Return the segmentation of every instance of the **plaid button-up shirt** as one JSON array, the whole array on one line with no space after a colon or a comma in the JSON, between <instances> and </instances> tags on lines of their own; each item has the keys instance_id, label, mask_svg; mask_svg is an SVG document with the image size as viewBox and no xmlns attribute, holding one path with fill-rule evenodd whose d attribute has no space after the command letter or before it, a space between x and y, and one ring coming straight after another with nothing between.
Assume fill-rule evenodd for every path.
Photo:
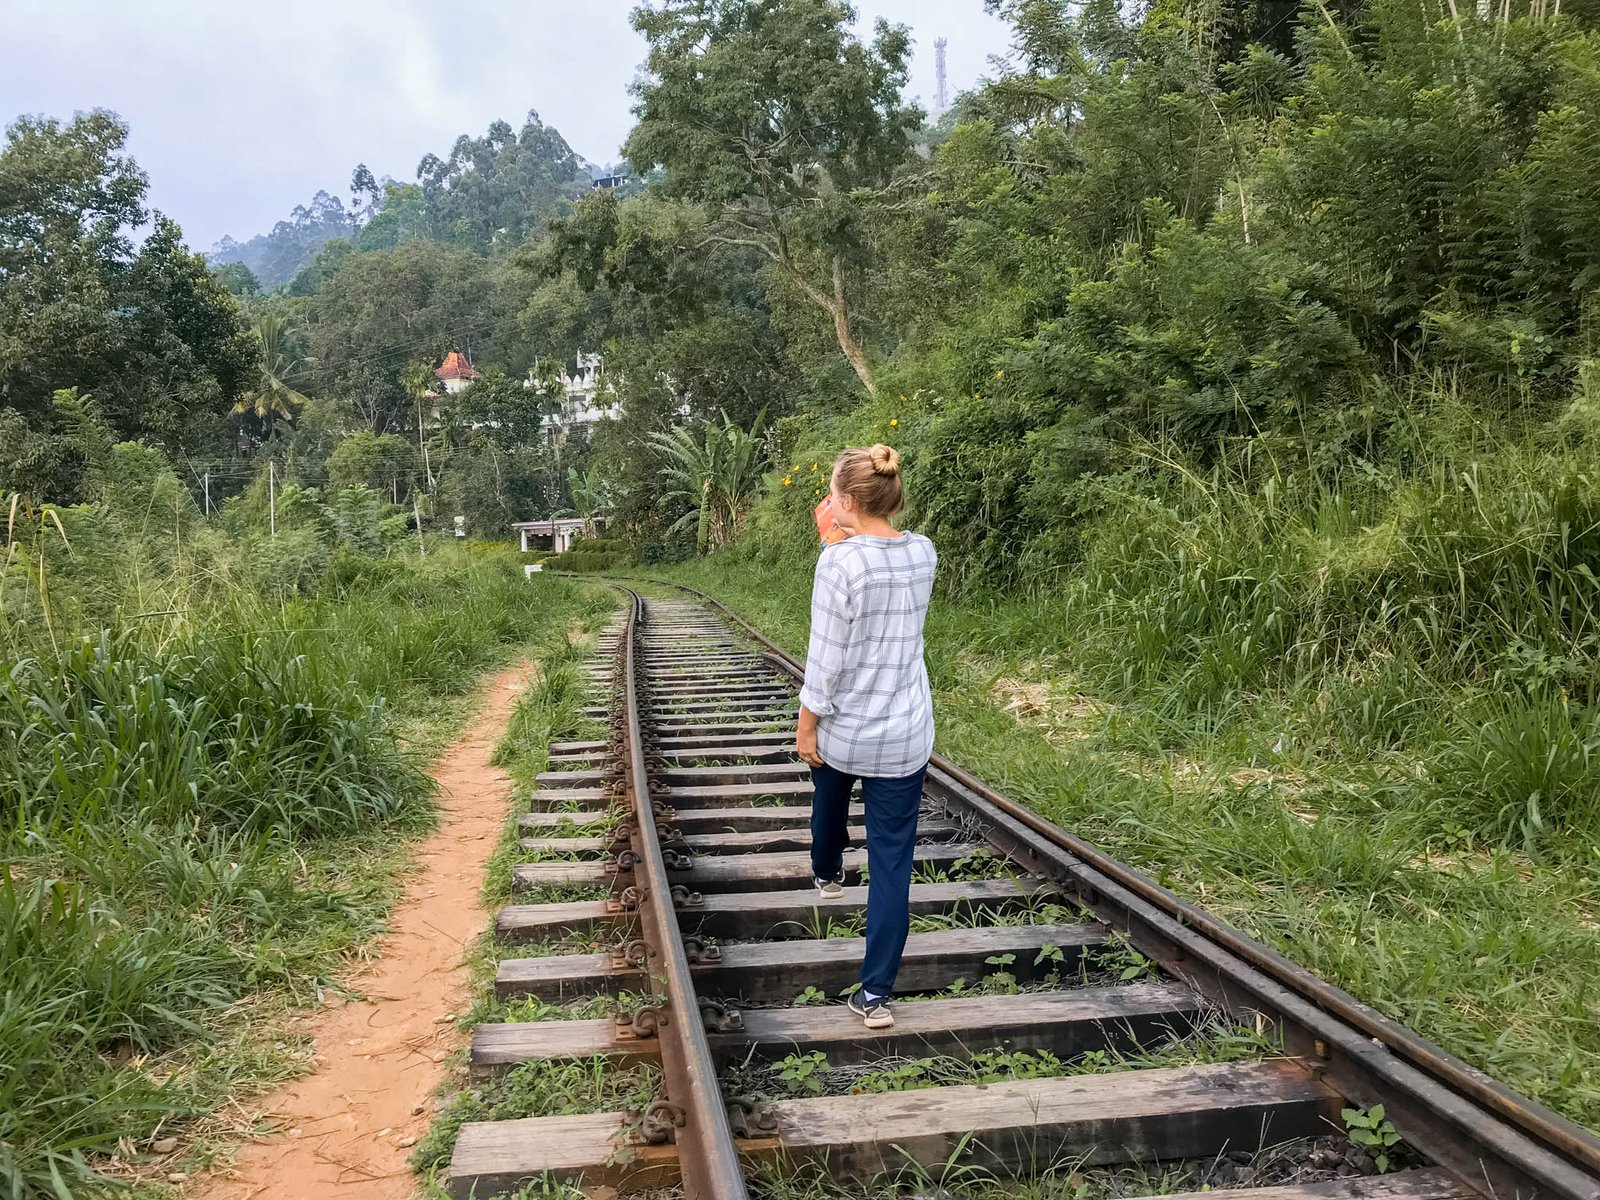
<instances>
[{"instance_id":1,"label":"plaid button-up shirt","mask_svg":"<svg viewBox=\"0 0 1600 1200\"><path fill-rule=\"evenodd\" d=\"M825 547L816 567L811 610L811 629L801 703L818 717L818 752L826 763L841 771L860 776L901 778L923 768L932 753L934 734L931 694L924 657L923 628L937 563L935 548L926 537L909 532L897 538L858 535Z\"/></svg>"}]
</instances>

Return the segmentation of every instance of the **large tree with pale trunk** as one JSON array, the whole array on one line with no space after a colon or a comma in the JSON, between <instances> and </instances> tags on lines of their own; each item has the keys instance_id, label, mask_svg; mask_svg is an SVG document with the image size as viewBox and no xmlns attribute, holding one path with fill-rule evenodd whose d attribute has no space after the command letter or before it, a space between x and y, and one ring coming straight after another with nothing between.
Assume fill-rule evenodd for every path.
<instances>
[{"instance_id":1,"label":"large tree with pale trunk","mask_svg":"<svg viewBox=\"0 0 1600 1200\"><path fill-rule=\"evenodd\" d=\"M650 44L644 75L635 86L637 123L624 150L636 172L665 168L661 187L676 197L705 207L714 218L706 236L710 242L753 246L831 320L840 349L869 393L877 393L872 368L851 310L849 279L868 254L861 220L864 207L890 187L898 168L907 162L923 113L902 101L910 46L908 30L878 21L870 44L853 35L854 8L840 0L663 0L636 8L632 22Z\"/></svg>"}]
</instances>

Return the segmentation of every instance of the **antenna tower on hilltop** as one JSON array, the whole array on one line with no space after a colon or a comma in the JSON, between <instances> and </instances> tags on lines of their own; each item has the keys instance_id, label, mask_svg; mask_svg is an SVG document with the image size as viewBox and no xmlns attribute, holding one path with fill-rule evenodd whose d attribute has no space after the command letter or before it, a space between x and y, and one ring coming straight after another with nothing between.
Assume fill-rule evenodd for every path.
<instances>
[{"instance_id":1,"label":"antenna tower on hilltop","mask_svg":"<svg viewBox=\"0 0 1600 1200\"><path fill-rule=\"evenodd\" d=\"M936 116L942 116L948 109L946 52L949 39L941 37L935 40L936 93L935 98Z\"/></svg>"}]
</instances>

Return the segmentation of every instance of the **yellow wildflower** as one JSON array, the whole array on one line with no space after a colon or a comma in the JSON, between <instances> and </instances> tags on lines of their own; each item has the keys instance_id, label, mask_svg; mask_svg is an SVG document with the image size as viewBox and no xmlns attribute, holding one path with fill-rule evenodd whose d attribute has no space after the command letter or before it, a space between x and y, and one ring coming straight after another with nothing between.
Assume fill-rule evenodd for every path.
<instances>
[{"instance_id":1,"label":"yellow wildflower","mask_svg":"<svg viewBox=\"0 0 1600 1200\"><path fill-rule=\"evenodd\" d=\"M791 475L785 475L782 480L783 486L787 487L791 486L793 481Z\"/></svg>"},{"instance_id":2,"label":"yellow wildflower","mask_svg":"<svg viewBox=\"0 0 1600 1200\"><path fill-rule=\"evenodd\" d=\"M817 463L813 463L810 470L814 473L819 470L819 466Z\"/></svg>"},{"instance_id":3,"label":"yellow wildflower","mask_svg":"<svg viewBox=\"0 0 1600 1200\"><path fill-rule=\"evenodd\" d=\"M1002 379L1004 378L1004 371L1005 370L1001 369L996 371L996 377Z\"/></svg>"},{"instance_id":4,"label":"yellow wildflower","mask_svg":"<svg viewBox=\"0 0 1600 1200\"><path fill-rule=\"evenodd\" d=\"M898 427L898 418L891 418L889 423L891 427Z\"/></svg>"}]
</instances>

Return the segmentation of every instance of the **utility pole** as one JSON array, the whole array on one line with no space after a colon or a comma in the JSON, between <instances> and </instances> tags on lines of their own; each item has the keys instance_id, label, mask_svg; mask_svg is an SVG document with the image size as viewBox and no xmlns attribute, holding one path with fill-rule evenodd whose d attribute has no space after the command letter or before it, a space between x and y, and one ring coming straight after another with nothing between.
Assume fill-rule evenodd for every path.
<instances>
[{"instance_id":1,"label":"utility pole","mask_svg":"<svg viewBox=\"0 0 1600 1200\"><path fill-rule=\"evenodd\" d=\"M948 39L944 37L935 39L935 67L936 75L935 118L942 117L949 107L947 88L947 64L946 60Z\"/></svg>"},{"instance_id":2,"label":"utility pole","mask_svg":"<svg viewBox=\"0 0 1600 1200\"><path fill-rule=\"evenodd\" d=\"M204 496L204 507L205 515L209 517L211 510L209 480L211 479L209 470L205 473L203 482Z\"/></svg>"},{"instance_id":3,"label":"utility pole","mask_svg":"<svg viewBox=\"0 0 1600 1200\"><path fill-rule=\"evenodd\" d=\"M269 461L269 526L270 536L275 538L275 461Z\"/></svg>"},{"instance_id":4,"label":"utility pole","mask_svg":"<svg viewBox=\"0 0 1600 1200\"><path fill-rule=\"evenodd\" d=\"M426 481L431 492L433 486L428 449L423 430L423 407L422 400L419 396L418 403L418 415L419 447L424 465Z\"/></svg>"},{"instance_id":5,"label":"utility pole","mask_svg":"<svg viewBox=\"0 0 1600 1200\"><path fill-rule=\"evenodd\" d=\"M412 494L414 517L417 529L419 541L419 558L426 558L426 549L416 491L414 489Z\"/></svg>"}]
</instances>

